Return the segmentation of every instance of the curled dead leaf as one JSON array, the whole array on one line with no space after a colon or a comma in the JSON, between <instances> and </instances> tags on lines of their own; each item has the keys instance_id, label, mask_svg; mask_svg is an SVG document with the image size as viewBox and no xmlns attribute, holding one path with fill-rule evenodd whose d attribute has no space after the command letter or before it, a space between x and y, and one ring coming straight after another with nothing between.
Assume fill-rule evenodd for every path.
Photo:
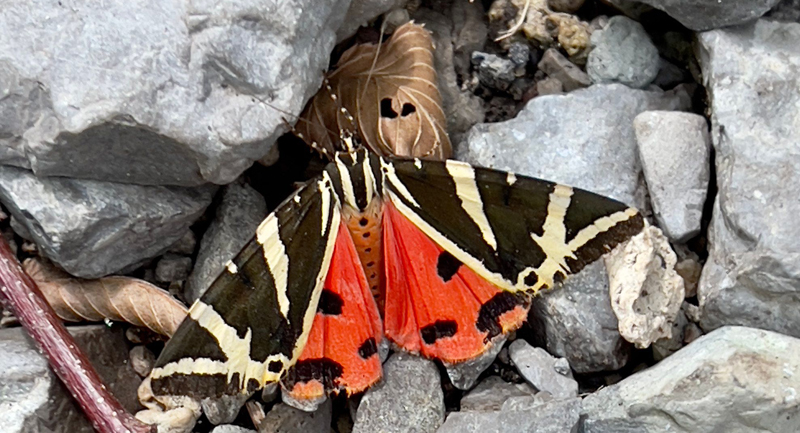
<instances>
[{"instance_id":1,"label":"curled dead leaf","mask_svg":"<svg viewBox=\"0 0 800 433\"><path fill-rule=\"evenodd\" d=\"M105 319L127 322L137 326L146 327L159 334L171 336L187 314L187 308L167 292L145 281L134 278L119 276L111 276L93 280L78 279L48 263L34 259L27 259L22 266L36 283L58 316L63 320L72 322L85 321L101 321Z\"/></svg>"},{"instance_id":2,"label":"curled dead leaf","mask_svg":"<svg viewBox=\"0 0 800 433\"><path fill-rule=\"evenodd\" d=\"M451 156L452 148L446 130L446 121L437 84L436 72L433 66L433 45L429 32L421 26L410 22L398 28L385 44L363 44L352 47L343 54L333 71L327 77L329 87L323 87L304 110L296 130L310 143L327 152L333 152L341 130L356 132L368 147L379 154L437 159L445 159Z\"/></svg>"}]
</instances>

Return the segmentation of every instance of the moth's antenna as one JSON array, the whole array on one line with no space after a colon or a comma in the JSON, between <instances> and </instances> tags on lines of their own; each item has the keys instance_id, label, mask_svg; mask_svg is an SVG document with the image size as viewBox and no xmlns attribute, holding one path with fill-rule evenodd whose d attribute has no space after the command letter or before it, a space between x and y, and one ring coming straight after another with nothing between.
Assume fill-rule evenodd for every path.
<instances>
[{"instance_id":1,"label":"moth's antenna","mask_svg":"<svg viewBox=\"0 0 800 433\"><path fill-rule=\"evenodd\" d=\"M285 117L281 119L289 131L296 136L307 143L311 148L322 156L328 159L332 158L331 151L317 142L316 141L308 142L306 137L296 129L294 125L290 124ZM303 122L308 125L312 126L316 126L313 122L300 116L287 111L276 106L257 95L250 95L254 98L266 106L278 112L286 115L295 118L295 121ZM330 129L321 122L318 126L323 126L327 131L330 134L334 136L339 135L336 131ZM335 101L337 98L333 94L326 78L324 78L324 84ZM351 115L349 119L353 119Z\"/></svg>"}]
</instances>

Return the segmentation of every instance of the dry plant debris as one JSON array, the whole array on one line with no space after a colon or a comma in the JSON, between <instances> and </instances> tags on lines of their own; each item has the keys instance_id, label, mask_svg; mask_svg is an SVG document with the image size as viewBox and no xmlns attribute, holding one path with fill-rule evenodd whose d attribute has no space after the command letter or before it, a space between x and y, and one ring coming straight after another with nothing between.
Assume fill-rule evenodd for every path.
<instances>
[{"instance_id":1,"label":"dry plant debris","mask_svg":"<svg viewBox=\"0 0 800 433\"><path fill-rule=\"evenodd\" d=\"M436 72L433 66L433 44L429 32L419 25L410 22L398 28L385 44L363 44L352 47L343 54L333 71L327 76L327 84L310 102L297 125L297 131L306 140L325 153L331 153L341 130L357 132L365 144L378 154L438 159L451 157L452 149L446 130L446 121L437 84Z\"/></svg>"},{"instance_id":2,"label":"dry plant debris","mask_svg":"<svg viewBox=\"0 0 800 433\"><path fill-rule=\"evenodd\" d=\"M115 321L123 321L138 326L146 327L162 335L171 336L186 315L187 308L167 292L145 281L130 277L112 276L91 280L76 278L46 262L34 259L28 259L22 264L25 270L37 284L56 313L63 320L72 322L85 321L101 321L107 319Z\"/></svg>"}]
</instances>

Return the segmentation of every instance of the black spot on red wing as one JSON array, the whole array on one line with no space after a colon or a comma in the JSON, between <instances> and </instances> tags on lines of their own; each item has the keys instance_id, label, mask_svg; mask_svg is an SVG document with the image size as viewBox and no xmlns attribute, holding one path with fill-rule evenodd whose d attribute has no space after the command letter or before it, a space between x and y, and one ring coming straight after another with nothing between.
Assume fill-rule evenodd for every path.
<instances>
[{"instance_id":1,"label":"black spot on red wing","mask_svg":"<svg viewBox=\"0 0 800 433\"><path fill-rule=\"evenodd\" d=\"M280 361L271 361L268 366L268 369L270 372L277 373L281 371L283 367L283 363Z\"/></svg>"},{"instance_id":2,"label":"black spot on red wing","mask_svg":"<svg viewBox=\"0 0 800 433\"><path fill-rule=\"evenodd\" d=\"M318 305L318 312L325 315L340 315L342 311L343 301L339 295L327 289L323 289Z\"/></svg>"},{"instance_id":3,"label":"black spot on red wing","mask_svg":"<svg viewBox=\"0 0 800 433\"><path fill-rule=\"evenodd\" d=\"M462 264L462 262L457 259L449 253L444 250L439 256L437 262L437 273L444 282L448 282L458 271Z\"/></svg>"},{"instance_id":4,"label":"black spot on red wing","mask_svg":"<svg viewBox=\"0 0 800 433\"><path fill-rule=\"evenodd\" d=\"M362 227L367 225L368 223L369 222L367 218L363 217L362 217L359 222L359 223Z\"/></svg>"},{"instance_id":5,"label":"black spot on red wing","mask_svg":"<svg viewBox=\"0 0 800 433\"><path fill-rule=\"evenodd\" d=\"M309 382L315 380L319 382L327 389L338 389L338 379L343 375L343 365L328 358L316 358L299 361L289 371L284 379L284 383L290 390L295 384Z\"/></svg>"},{"instance_id":6,"label":"black spot on red wing","mask_svg":"<svg viewBox=\"0 0 800 433\"><path fill-rule=\"evenodd\" d=\"M448 337L455 335L458 329L458 323L454 320L438 320L434 323L423 327L420 332L422 338L425 343L429 345L434 344L438 339Z\"/></svg>"},{"instance_id":7,"label":"black spot on red wing","mask_svg":"<svg viewBox=\"0 0 800 433\"><path fill-rule=\"evenodd\" d=\"M393 110L391 102L392 102L390 98L385 98L380 101L380 113L381 117L392 119L396 118L399 114Z\"/></svg>"},{"instance_id":8,"label":"black spot on red wing","mask_svg":"<svg viewBox=\"0 0 800 433\"><path fill-rule=\"evenodd\" d=\"M375 338L370 337L360 346L358 350L359 356L363 359L367 359L377 353L377 346Z\"/></svg>"},{"instance_id":9,"label":"black spot on red wing","mask_svg":"<svg viewBox=\"0 0 800 433\"><path fill-rule=\"evenodd\" d=\"M499 322L499 317L503 314L514 309L518 306L527 306L530 301L528 296L522 293L500 292L493 297L481 306L476 325L477 329L482 332L488 332L486 340L490 340L502 332L502 327Z\"/></svg>"}]
</instances>

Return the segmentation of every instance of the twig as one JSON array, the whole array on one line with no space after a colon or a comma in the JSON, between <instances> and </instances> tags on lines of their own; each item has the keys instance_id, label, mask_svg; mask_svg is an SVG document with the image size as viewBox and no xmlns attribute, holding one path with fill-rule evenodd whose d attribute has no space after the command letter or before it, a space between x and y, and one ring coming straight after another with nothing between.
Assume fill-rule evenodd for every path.
<instances>
[{"instance_id":1,"label":"twig","mask_svg":"<svg viewBox=\"0 0 800 433\"><path fill-rule=\"evenodd\" d=\"M154 427L143 424L128 413L106 388L86 357L78 348L74 340L44 298L36 285L23 270L4 238L0 235L0 303L7 309L13 311L19 321L31 336L40 350L47 358L52 368L67 387L78 402L96 430L101 433L151 433L155 431Z\"/></svg>"}]
</instances>

